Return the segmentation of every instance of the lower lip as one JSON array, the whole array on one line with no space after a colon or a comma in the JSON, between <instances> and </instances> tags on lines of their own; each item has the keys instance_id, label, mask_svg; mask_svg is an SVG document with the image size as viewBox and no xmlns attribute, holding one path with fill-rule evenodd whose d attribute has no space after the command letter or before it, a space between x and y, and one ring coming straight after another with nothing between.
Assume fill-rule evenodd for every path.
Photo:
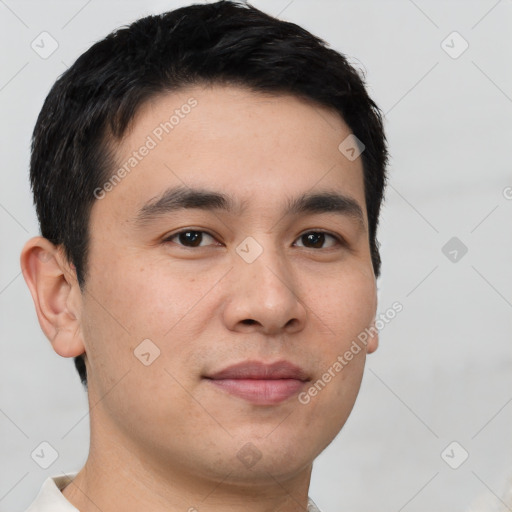
<instances>
[{"instance_id":1,"label":"lower lip","mask_svg":"<svg viewBox=\"0 0 512 512\"><path fill-rule=\"evenodd\" d=\"M297 379L276 379L272 380L254 379L209 379L210 382L216 386L231 394L237 396L257 405L273 405L284 401L297 394L300 389L304 386L305 382Z\"/></svg>"}]
</instances>

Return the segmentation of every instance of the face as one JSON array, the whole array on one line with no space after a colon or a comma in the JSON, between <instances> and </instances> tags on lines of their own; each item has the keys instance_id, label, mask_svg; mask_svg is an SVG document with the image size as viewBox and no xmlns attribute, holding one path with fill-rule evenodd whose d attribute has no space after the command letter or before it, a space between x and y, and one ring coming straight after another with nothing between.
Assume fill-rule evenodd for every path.
<instances>
[{"instance_id":1,"label":"face","mask_svg":"<svg viewBox=\"0 0 512 512\"><path fill-rule=\"evenodd\" d=\"M359 334L372 325L376 309L376 289L370 254L361 158L350 161L337 148L351 131L336 113L288 95L268 96L233 87L191 88L156 98L140 111L129 133L117 149L116 176L99 191L90 218L90 247L86 285L80 304L79 332L86 352L90 400L97 405L91 409L91 436L109 436L166 471L177 465L181 473L222 480L251 481L273 477L287 478L304 470L338 433L351 411L359 389L366 353L376 348L376 338L357 352L353 348ZM343 355L352 348L350 361Z\"/></svg>"}]
</instances>

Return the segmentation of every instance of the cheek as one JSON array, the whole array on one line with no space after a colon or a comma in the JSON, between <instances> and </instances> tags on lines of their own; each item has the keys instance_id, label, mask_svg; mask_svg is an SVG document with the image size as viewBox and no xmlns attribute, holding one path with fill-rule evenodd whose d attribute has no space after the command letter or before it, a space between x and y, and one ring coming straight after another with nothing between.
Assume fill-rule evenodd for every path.
<instances>
[{"instance_id":1,"label":"cheek","mask_svg":"<svg viewBox=\"0 0 512 512\"><path fill-rule=\"evenodd\" d=\"M115 265L106 266L96 279L98 293L108 307L108 311L116 322L118 327L128 331L133 338L157 337L161 338L178 325L204 296L217 278L209 274L198 276L198 272L177 270L171 265L157 260L143 259L135 255L128 255L117 259Z\"/></svg>"},{"instance_id":2,"label":"cheek","mask_svg":"<svg viewBox=\"0 0 512 512\"><path fill-rule=\"evenodd\" d=\"M305 293L305 303L311 314L311 319L317 323L317 328L333 340L332 347L341 350L368 327L372 324L376 311L377 304L375 279L362 269L358 271L351 269L344 272L339 272L335 278L324 279L321 284L317 283L313 286L309 286Z\"/></svg>"},{"instance_id":3,"label":"cheek","mask_svg":"<svg viewBox=\"0 0 512 512\"><path fill-rule=\"evenodd\" d=\"M360 271L351 268L337 273L336 278L324 279L323 286L311 286L308 290L308 307L312 324L309 328L316 332L317 342L314 355L317 360L315 380L303 396L304 402L308 402L312 414L322 422L327 430L332 429L333 435L337 433L336 429L343 425L353 406L360 387L366 356L366 346L357 337L372 325L376 309L376 284L372 274L367 272L362 266Z\"/></svg>"},{"instance_id":4,"label":"cheek","mask_svg":"<svg viewBox=\"0 0 512 512\"><path fill-rule=\"evenodd\" d=\"M112 251L111 256L100 269L96 267L90 275L82 320L88 356L91 364L107 386L130 370L140 371L142 366L136 354L144 340L150 340L154 345L146 343L150 351L158 355L156 363L170 367L178 365L194 351L194 340L199 339L204 323L212 319L212 310L204 310L210 302L203 300L222 274L215 271L199 274L195 271L180 271L159 261L143 261L135 254L116 254Z\"/></svg>"},{"instance_id":5,"label":"cheek","mask_svg":"<svg viewBox=\"0 0 512 512\"><path fill-rule=\"evenodd\" d=\"M315 354L318 362L316 371L321 375L330 370L336 375L334 388L346 387L347 383L356 384L363 370L366 350L364 345L357 337L372 325L376 310L376 285L374 277L362 267L353 266L344 270L332 272L330 276L326 276L304 279L308 286L304 288L305 306L309 313L309 338L316 338ZM331 368L345 353L352 349L352 353L348 354L349 361L342 360L343 370L340 370L339 363L335 369Z\"/></svg>"},{"instance_id":6,"label":"cheek","mask_svg":"<svg viewBox=\"0 0 512 512\"><path fill-rule=\"evenodd\" d=\"M163 275L161 266L159 272L149 264L143 266L135 264L133 258L117 258L115 265L105 265L100 272L95 273L88 282L82 325L90 369L89 375L90 391L95 394L97 400L104 396L103 407L112 412L114 418L124 418L122 428L131 428L134 433L143 421L150 417L167 426L169 418L164 416L187 407L187 395L172 377L194 350L193 342L198 332L194 306L204 294L204 284L182 274ZM173 407L163 407L162 397L173 396Z\"/></svg>"}]
</instances>

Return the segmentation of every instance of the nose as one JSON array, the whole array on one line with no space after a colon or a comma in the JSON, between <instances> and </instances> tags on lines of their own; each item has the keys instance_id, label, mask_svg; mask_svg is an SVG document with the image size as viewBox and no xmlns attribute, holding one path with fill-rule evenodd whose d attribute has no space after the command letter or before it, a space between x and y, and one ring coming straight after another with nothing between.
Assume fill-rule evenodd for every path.
<instances>
[{"instance_id":1,"label":"nose","mask_svg":"<svg viewBox=\"0 0 512 512\"><path fill-rule=\"evenodd\" d=\"M301 298L296 277L281 255L267 250L254 261L250 263L235 255L234 267L230 274L231 281L228 294L224 304L223 317L226 325L230 330L244 333L257 332L266 335L292 334L300 331L305 327L307 311Z\"/></svg>"}]
</instances>

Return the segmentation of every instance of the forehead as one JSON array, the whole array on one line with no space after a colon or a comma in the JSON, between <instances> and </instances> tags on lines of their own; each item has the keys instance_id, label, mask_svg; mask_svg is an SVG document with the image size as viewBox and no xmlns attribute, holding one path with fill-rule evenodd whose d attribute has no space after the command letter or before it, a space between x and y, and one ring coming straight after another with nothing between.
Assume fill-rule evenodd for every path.
<instances>
[{"instance_id":1,"label":"forehead","mask_svg":"<svg viewBox=\"0 0 512 512\"><path fill-rule=\"evenodd\" d=\"M139 208L149 200L156 198L166 189L175 186L209 189L215 188L237 198L246 206L255 203L276 207L283 201L319 188L349 195L360 203L361 209L365 211L362 163L360 158L349 161L339 149L340 145L352 132L337 112L301 98L287 94L262 94L238 87L214 85L206 87L192 87L155 97L143 106L135 117L129 130L115 151L116 166L112 171L111 185L99 210L122 201L124 210Z\"/></svg>"}]
</instances>

